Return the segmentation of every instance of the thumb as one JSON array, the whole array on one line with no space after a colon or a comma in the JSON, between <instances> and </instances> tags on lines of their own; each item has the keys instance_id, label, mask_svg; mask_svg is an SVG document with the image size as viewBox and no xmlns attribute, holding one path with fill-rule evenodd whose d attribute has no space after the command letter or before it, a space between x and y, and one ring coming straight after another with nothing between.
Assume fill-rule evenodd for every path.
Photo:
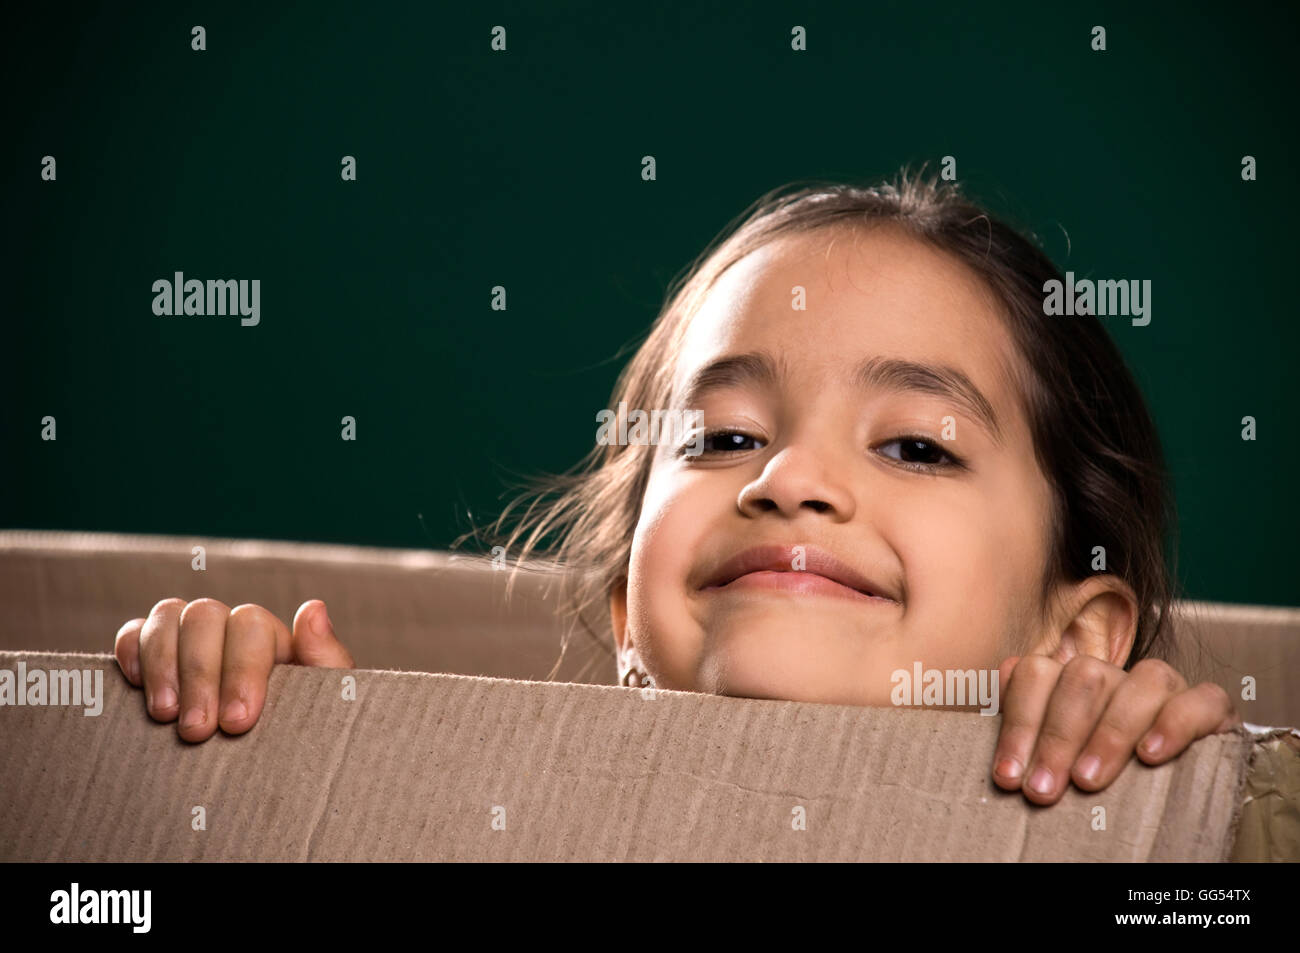
<instances>
[{"instance_id":1,"label":"thumb","mask_svg":"<svg viewBox=\"0 0 1300 953\"><path fill-rule=\"evenodd\" d=\"M352 656L336 637L324 602L320 600L310 600L298 608L293 621L292 644L293 663L310 666L333 668L355 668Z\"/></svg>"}]
</instances>

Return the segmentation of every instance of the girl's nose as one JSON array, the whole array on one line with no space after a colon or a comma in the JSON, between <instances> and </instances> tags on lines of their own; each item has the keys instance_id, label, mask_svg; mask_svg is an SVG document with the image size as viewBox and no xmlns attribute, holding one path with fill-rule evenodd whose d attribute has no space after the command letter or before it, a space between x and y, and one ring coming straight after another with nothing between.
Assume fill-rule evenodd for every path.
<instances>
[{"instance_id":1,"label":"girl's nose","mask_svg":"<svg viewBox=\"0 0 1300 953\"><path fill-rule=\"evenodd\" d=\"M806 446L795 445L784 448L767 462L761 474L742 489L738 499L738 508L747 515L754 516L767 512L778 512L787 517L794 518L807 509L828 515L838 522L850 521L854 516L856 501L849 485L830 465L828 460L819 456Z\"/></svg>"}]
</instances>

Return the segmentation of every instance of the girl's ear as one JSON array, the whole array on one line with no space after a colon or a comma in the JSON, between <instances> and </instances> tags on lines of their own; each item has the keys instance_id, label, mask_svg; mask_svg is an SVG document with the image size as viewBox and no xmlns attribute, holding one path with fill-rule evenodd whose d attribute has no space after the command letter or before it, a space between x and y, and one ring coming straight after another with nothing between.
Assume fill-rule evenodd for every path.
<instances>
[{"instance_id":1,"label":"girl's ear","mask_svg":"<svg viewBox=\"0 0 1300 953\"><path fill-rule=\"evenodd\" d=\"M1076 583L1065 584L1059 589L1054 603L1055 609L1038 645L1031 652L1048 655L1063 664L1080 655L1089 655L1120 667L1124 667L1135 639L1139 606L1132 588L1123 580L1111 574L1100 574Z\"/></svg>"},{"instance_id":2,"label":"girl's ear","mask_svg":"<svg viewBox=\"0 0 1300 953\"><path fill-rule=\"evenodd\" d=\"M614 585L610 592L610 614L615 645L618 656L623 656L627 649L627 581L625 577Z\"/></svg>"}]
</instances>

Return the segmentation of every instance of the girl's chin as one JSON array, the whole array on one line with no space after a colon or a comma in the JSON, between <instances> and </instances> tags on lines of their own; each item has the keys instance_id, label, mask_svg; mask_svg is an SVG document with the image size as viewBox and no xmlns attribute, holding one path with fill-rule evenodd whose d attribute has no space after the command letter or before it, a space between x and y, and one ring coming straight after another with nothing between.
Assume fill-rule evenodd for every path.
<instances>
[{"instance_id":1,"label":"girl's chin","mask_svg":"<svg viewBox=\"0 0 1300 953\"><path fill-rule=\"evenodd\" d=\"M705 651L719 650L740 656L753 656L762 664L800 669L814 665L822 671L839 671L847 664L860 669L869 658L900 639L902 622L888 615L886 611L870 608L865 611L853 604L827 600L825 604L794 606L778 601L774 604L727 607L726 611L705 612L695 618Z\"/></svg>"},{"instance_id":2,"label":"girl's chin","mask_svg":"<svg viewBox=\"0 0 1300 953\"><path fill-rule=\"evenodd\" d=\"M749 645L733 650L722 649L706 658L700 669L699 690L722 696L848 705L889 705L891 685L888 671L876 678L856 675L862 670L862 660L837 659L831 652L814 657L786 650L764 653Z\"/></svg>"}]
</instances>

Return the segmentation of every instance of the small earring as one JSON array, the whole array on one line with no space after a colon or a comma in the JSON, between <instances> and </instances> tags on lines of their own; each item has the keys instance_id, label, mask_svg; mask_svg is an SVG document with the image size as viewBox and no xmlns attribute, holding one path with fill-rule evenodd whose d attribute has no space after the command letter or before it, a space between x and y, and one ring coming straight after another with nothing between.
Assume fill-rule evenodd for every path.
<instances>
[{"instance_id":1,"label":"small earring","mask_svg":"<svg viewBox=\"0 0 1300 953\"><path fill-rule=\"evenodd\" d=\"M640 688L655 688L655 683L653 678L632 665L624 674L622 680L622 684L627 687Z\"/></svg>"}]
</instances>

